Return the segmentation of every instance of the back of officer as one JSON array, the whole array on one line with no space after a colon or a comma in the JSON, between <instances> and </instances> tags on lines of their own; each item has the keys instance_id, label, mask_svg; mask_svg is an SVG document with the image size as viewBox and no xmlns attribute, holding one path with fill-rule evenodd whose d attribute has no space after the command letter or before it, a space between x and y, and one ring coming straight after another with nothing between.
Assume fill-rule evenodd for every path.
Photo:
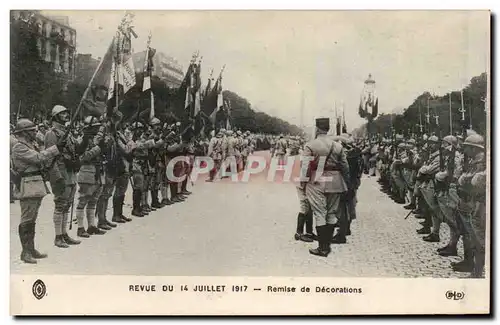
<instances>
[{"instance_id":1,"label":"back of officer","mask_svg":"<svg viewBox=\"0 0 500 325\"><path fill-rule=\"evenodd\" d=\"M316 138L305 145L302 157L312 157L313 159L309 166L309 179L306 185L306 196L310 204L316 224L316 229L318 236L318 248L309 250L311 254L326 257L331 252L330 245L337 221L341 222L344 218L339 217L343 209L342 204L346 193L350 187L349 176L349 166L347 160L345 151L340 143L333 140L333 138L327 135L330 128L329 122L329 118L320 118L316 120ZM339 238L345 242L345 238L346 224L339 224L340 229ZM318 168L324 162L323 174ZM320 178L323 175L324 179Z\"/></svg>"}]
</instances>

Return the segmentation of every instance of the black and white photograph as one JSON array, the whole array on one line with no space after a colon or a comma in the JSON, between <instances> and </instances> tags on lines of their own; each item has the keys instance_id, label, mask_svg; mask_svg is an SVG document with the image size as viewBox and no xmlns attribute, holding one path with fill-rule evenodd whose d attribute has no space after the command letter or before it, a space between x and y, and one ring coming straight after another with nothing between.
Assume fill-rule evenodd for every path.
<instances>
[{"instance_id":1,"label":"black and white photograph","mask_svg":"<svg viewBox=\"0 0 500 325\"><path fill-rule=\"evenodd\" d=\"M129 300L121 306L100 306L99 313L150 313L150 309L126 309L137 297L194 294L201 300L251 296L253 301L301 291L311 299L368 299L371 287L342 285L342 281L449 281L461 281L435 298L419 297L417 301L489 301L488 291L466 291L467 285L490 286L490 174L491 14L488 10L438 11L323 11L27 10L10 10L10 240L11 314L41 312L21 303L40 304L65 300L66 295L53 283L58 276L72 277L71 283L95 291L95 300L101 293ZM286 286L266 281L257 286L243 280L251 277L288 279ZM186 283L165 280L179 277L221 279ZM489 312L489 308L469 310L455 302L456 313ZM85 314L84 306L59 311L65 314ZM312 280L309 288L293 283L296 278ZM134 277L118 286L110 282L120 277ZM413 309L415 313L441 312L437 302L434 310ZM184 312L165 309L158 311L167 314ZM241 279L239 283L222 280L228 277ZM362 315L366 305L359 304L357 313Z\"/></svg>"}]
</instances>

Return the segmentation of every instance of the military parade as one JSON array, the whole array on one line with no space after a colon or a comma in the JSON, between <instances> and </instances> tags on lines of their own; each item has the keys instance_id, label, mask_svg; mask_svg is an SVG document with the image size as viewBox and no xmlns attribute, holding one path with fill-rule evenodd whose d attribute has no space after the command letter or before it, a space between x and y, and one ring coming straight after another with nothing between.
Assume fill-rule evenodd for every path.
<instances>
[{"instance_id":1,"label":"military parade","mask_svg":"<svg viewBox=\"0 0 500 325\"><path fill-rule=\"evenodd\" d=\"M182 82L169 96L160 95L152 85L155 50L151 46L151 33L140 66L140 78L136 76L132 58L132 40L137 39L132 24L134 15L127 13L121 22L108 50L102 58L76 104L53 100L51 107L36 112L19 108L11 117L10 142L10 208L18 204L20 213L17 226L21 252L15 259L38 267L45 261L58 258L44 252L47 247L40 247L39 238L49 238L55 248L68 251L85 245L94 250L96 239L113 236L134 223L146 224L155 218L169 218L174 209L190 209L184 217L208 219L204 213L234 199L230 190L225 194L219 185L228 183L231 172L241 175L252 169L257 157L264 157L266 170L271 169L275 160L279 172L286 172L290 161L295 168L292 176L300 176L299 181L279 185L289 187L286 198L251 204L275 206L266 230L279 232L306 253L309 260L335 260L343 247L353 246L370 231L383 233L384 222L380 222L381 228L362 226L364 221L375 216L381 194L391 207L403 207L407 214L393 215L394 225L409 223L416 218L422 226L402 240L418 238L418 251L430 251L441 258L458 257L447 266L450 272L463 273L475 278L484 277L487 246L488 148L485 115L477 132L464 113L474 108L464 103L462 90L460 105L452 107L452 92L449 96L450 125L439 124L438 112L433 116L419 113L412 119L421 122L416 127L402 117L396 122L390 114L390 126L381 126L383 104L379 100L374 77L370 73L364 83L359 106L354 109L366 121L365 128L347 129L344 105L342 115L320 114L315 118L312 132L283 123L269 132L261 132L254 126L235 123L240 97L228 97L222 88L224 65L215 81L210 77L205 89L201 84L202 55L197 51L193 54ZM221 207L217 214L240 215L247 208L250 216L237 226L254 229L252 236L259 237L259 219L263 212L240 200L236 211ZM214 213L208 225L233 226ZM177 236L183 232L178 229L155 229L162 232L159 237ZM284 216L286 231L278 227L276 213L293 214ZM205 245L203 236L217 231L209 227L196 237L200 245ZM51 218L52 230L38 227L42 219ZM272 196L274 192L263 185L257 192ZM202 206L196 199L211 192ZM462 126L459 132L453 132L453 124ZM416 106L406 110L406 114L417 110ZM232 250L232 242L221 250ZM186 207L197 202L197 208Z\"/></svg>"}]
</instances>

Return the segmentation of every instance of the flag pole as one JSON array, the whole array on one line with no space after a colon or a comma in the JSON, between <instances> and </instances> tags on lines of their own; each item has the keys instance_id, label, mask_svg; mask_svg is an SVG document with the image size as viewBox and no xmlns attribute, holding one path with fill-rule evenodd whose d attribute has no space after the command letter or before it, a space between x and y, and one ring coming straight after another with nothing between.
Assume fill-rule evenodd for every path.
<instances>
[{"instance_id":1,"label":"flag pole","mask_svg":"<svg viewBox=\"0 0 500 325\"><path fill-rule=\"evenodd\" d=\"M450 127L450 135L453 135L453 131L451 130L453 130L452 121L452 103L451 98L452 92L450 92L449 97L449 111Z\"/></svg>"}]
</instances>

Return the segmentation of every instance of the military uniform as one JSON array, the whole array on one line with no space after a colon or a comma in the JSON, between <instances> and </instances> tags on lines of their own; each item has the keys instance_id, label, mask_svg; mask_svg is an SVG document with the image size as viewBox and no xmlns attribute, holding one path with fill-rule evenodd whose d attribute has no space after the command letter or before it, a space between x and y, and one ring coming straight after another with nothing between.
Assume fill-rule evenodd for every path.
<instances>
[{"instance_id":1,"label":"military uniform","mask_svg":"<svg viewBox=\"0 0 500 325\"><path fill-rule=\"evenodd\" d=\"M113 198L113 217L112 221L117 222L121 219L127 222L133 220L123 215L123 207L126 193L128 188L130 175L130 168L131 154L135 144L131 138L131 134L127 133L127 135L119 131L117 133L117 152L115 158L116 162L114 164L116 167L116 177L115 188Z\"/></svg>"},{"instance_id":2,"label":"military uniform","mask_svg":"<svg viewBox=\"0 0 500 325\"><path fill-rule=\"evenodd\" d=\"M305 157L313 157L314 161L310 165L310 178L306 186L306 196L311 206L315 222L319 245L317 249L310 250L311 254L326 257L330 252L330 243L337 220L339 225L339 233L336 242L345 242L346 223L345 208L345 193L350 189L349 174L349 166L347 160L345 151L341 144L326 134L329 129L329 119L316 119L317 133L317 138L309 142L305 147L302 155ZM326 158L323 175L325 177L331 177L331 180L316 180L317 165L321 156Z\"/></svg>"},{"instance_id":3,"label":"military uniform","mask_svg":"<svg viewBox=\"0 0 500 325\"><path fill-rule=\"evenodd\" d=\"M45 147L48 148L58 144L61 140L65 140L66 144L60 155L49 172L49 176L55 204L53 218L55 230L55 246L62 248L66 248L70 245L75 245L81 242L71 238L67 233L67 226L69 219L69 211L73 204L76 191L76 185L77 181L76 176L79 170L80 165L79 156L77 149L78 144L72 134L68 132L67 139L62 139L67 131L65 126L59 121L53 120L52 127L45 135ZM53 109L52 113L53 119L57 119L58 114L67 113L67 109L57 104Z\"/></svg>"},{"instance_id":4,"label":"military uniform","mask_svg":"<svg viewBox=\"0 0 500 325\"><path fill-rule=\"evenodd\" d=\"M462 231L464 246L464 261L452 265L455 271L470 272L474 271L473 275L477 277L481 277L484 266L484 262L485 248L484 244L486 219L486 166L484 148L484 138L478 134L467 137L464 143L464 150L474 150L467 167L458 180L458 194L460 198L458 209L458 221Z\"/></svg>"},{"instance_id":5,"label":"military uniform","mask_svg":"<svg viewBox=\"0 0 500 325\"><path fill-rule=\"evenodd\" d=\"M209 173L209 177L206 181L213 181L215 176L220 170L223 159L223 135L222 131L219 131L216 137L212 137L209 144L208 151L208 156L212 159L214 163L214 167Z\"/></svg>"},{"instance_id":6,"label":"military uniform","mask_svg":"<svg viewBox=\"0 0 500 325\"><path fill-rule=\"evenodd\" d=\"M16 125L17 140L12 149L11 155L13 166L19 176L19 199L21 210L21 219L19 225L19 235L22 246L21 260L32 264L36 263L36 258L44 258L48 256L37 251L34 244L35 236L36 221L43 197L48 193L42 174L42 169L48 168L55 157L59 155L59 151L56 145L50 146L45 150L41 150L35 139L31 139L22 131L30 131L34 132L35 126L32 122L26 119L20 119Z\"/></svg>"}]
</instances>

